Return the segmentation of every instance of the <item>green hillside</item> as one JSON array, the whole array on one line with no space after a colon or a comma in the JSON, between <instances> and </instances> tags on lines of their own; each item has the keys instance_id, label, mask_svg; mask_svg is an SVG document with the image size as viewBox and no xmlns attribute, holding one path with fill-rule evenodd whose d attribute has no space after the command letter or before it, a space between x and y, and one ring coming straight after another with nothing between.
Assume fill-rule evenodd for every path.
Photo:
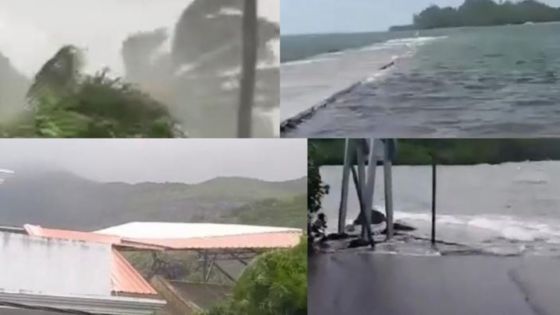
<instances>
[{"instance_id":1,"label":"green hillside","mask_svg":"<svg viewBox=\"0 0 560 315\"><path fill-rule=\"evenodd\" d=\"M295 197L287 198L273 198L262 200L243 206L232 211L221 219L226 222L255 225L275 226L286 227L291 227L304 229L306 227L307 217L306 219L307 198L304 193Z\"/></svg>"},{"instance_id":2,"label":"green hillside","mask_svg":"<svg viewBox=\"0 0 560 315\"><path fill-rule=\"evenodd\" d=\"M218 178L198 184L168 183L146 183L138 184L94 182L66 172L38 172L32 173L18 172L18 176L7 180L0 190L0 225L20 225L28 223L54 227L92 230L132 221L206 222L224 221L228 218L235 222L231 212L246 205L272 199L287 200L305 194L307 187L306 178L280 182L270 182L247 178Z\"/></svg>"},{"instance_id":3,"label":"green hillside","mask_svg":"<svg viewBox=\"0 0 560 315\"><path fill-rule=\"evenodd\" d=\"M438 164L461 165L481 164L485 163L492 164L507 162L525 161L560 160L560 139L399 139L397 143L397 153L394 165L424 165L432 163L432 154L436 159ZM314 139L309 141L309 145L315 147L314 159L318 165L343 165L344 139Z\"/></svg>"}]
</instances>

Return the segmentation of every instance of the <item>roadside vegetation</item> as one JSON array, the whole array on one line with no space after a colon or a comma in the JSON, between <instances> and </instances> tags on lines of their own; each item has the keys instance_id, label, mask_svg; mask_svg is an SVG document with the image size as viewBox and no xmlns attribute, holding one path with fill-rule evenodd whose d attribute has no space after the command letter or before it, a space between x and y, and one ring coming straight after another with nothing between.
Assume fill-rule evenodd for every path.
<instances>
[{"instance_id":1,"label":"roadside vegetation","mask_svg":"<svg viewBox=\"0 0 560 315\"><path fill-rule=\"evenodd\" d=\"M304 238L294 249L273 251L259 256L243 273L237 284L235 285L231 299L201 314L205 315L307 315L307 242Z\"/></svg>"},{"instance_id":2,"label":"roadside vegetation","mask_svg":"<svg viewBox=\"0 0 560 315\"><path fill-rule=\"evenodd\" d=\"M398 139L397 144L397 152L394 165L428 165L432 163L432 156L437 156L437 164L452 165L497 164L505 162L538 161L560 159L560 142L556 139ZM344 139L315 139L308 141L314 150L313 159L317 165L343 165Z\"/></svg>"}]
</instances>

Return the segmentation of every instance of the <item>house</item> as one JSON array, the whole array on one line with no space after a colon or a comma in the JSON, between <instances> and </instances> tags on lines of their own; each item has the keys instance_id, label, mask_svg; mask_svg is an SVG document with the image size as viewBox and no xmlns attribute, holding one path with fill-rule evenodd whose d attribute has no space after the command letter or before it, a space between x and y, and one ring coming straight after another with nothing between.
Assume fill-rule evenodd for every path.
<instances>
[{"instance_id":1,"label":"house","mask_svg":"<svg viewBox=\"0 0 560 315\"><path fill-rule=\"evenodd\" d=\"M25 245L11 250L21 257L27 257L42 266L41 273L33 276L41 278L48 284L41 288L40 292L67 294L77 294L100 297L108 301L103 312L87 305L80 306L80 310L94 310L94 314L137 315L151 314L164 315L185 315L194 314L226 299L230 293L239 273L254 257L263 252L280 248L289 248L298 244L303 232L299 229L227 224L192 223L133 222L92 232L87 232L46 228L35 225L24 225L23 229L7 227L4 229L10 238L21 238L44 244L43 254L35 257ZM123 253L130 251L151 253L155 263L161 254L166 253L189 252L198 255L203 281L194 283L185 281L179 278L159 276L155 273L143 276L128 262ZM229 280L229 285L208 283L214 272ZM56 287L65 281L73 283L68 292L57 292ZM0 290L5 287L18 289L18 280L8 285L0 281ZM233 261L239 265L233 272L227 268ZM24 272L24 268L14 272L12 278ZM69 307L63 303L53 303L59 307ZM0 253L4 254L6 248L0 248ZM51 269L57 271L53 278ZM64 246L73 249L63 250ZM62 248L57 244L65 244ZM117 302L126 304L119 306ZM56 262L50 263L53 258ZM226 266L221 264L227 262Z\"/></svg>"},{"instance_id":2,"label":"house","mask_svg":"<svg viewBox=\"0 0 560 315\"><path fill-rule=\"evenodd\" d=\"M48 310L64 310L96 314L125 315L151 315L164 306L166 302L159 298L156 291L108 244L77 240L48 238L2 231L0 237L0 314L37 315L49 314ZM119 289L133 285L147 291L133 297L119 295ZM122 274L115 275L115 270Z\"/></svg>"}]
</instances>

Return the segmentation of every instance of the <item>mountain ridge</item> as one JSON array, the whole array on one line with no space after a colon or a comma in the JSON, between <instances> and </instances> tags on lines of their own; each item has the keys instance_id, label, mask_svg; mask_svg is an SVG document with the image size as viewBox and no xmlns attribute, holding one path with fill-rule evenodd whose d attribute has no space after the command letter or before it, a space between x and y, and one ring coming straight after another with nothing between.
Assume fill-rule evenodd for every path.
<instances>
[{"instance_id":1,"label":"mountain ridge","mask_svg":"<svg viewBox=\"0 0 560 315\"><path fill-rule=\"evenodd\" d=\"M22 225L26 223L42 225L46 227L91 230L132 221L206 222L222 221L224 217L236 221L230 215L235 209L267 199L289 200L306 193L307 183L306 177L287 181L273 182L241 177L229 178L225 181L219 179L206 181L198 184L168 183L142 183L132 184L121 182L103 183L84 178L72 173L63 171L26 173L7 179L0 187L0 225Z\"/></svg>"}]
</instances>

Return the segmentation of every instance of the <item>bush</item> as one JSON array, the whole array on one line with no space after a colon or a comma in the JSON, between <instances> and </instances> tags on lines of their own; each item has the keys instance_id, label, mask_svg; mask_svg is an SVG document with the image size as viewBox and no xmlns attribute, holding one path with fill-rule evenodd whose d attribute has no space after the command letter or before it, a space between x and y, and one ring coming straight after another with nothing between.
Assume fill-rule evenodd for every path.
<instances>
[{"instance_id":1,"label":"bush","mask_svg":"<svg viewBox=\"0 0 560 315\"><path fill-rule=\"evenodd\" d=\"M119 80L107 78L103 72L94 76L85 78L78 86L75 91L61 95L48 90L42 92L33 102L33 108L20 117L11 127L4 130L5 136L84 138L100 138L117 137L121 138L140 137L169 138L183 135L175 128L175 124L165 106L149 96L127 84L122 84Z\"/></svg>"},{"instance_id":2,"label":"bush","mask_svg":"<svg viewBox=\"0 0 560 315\"><path fill-rule=\"evenodd\" d=\"M235 286L232 299L208 311L204 315L307 315L307 244L303 238L299 245L292 249L286 250L279 250L266 253L257 258L245 271Z\"/></svg>"}]
</instances>

